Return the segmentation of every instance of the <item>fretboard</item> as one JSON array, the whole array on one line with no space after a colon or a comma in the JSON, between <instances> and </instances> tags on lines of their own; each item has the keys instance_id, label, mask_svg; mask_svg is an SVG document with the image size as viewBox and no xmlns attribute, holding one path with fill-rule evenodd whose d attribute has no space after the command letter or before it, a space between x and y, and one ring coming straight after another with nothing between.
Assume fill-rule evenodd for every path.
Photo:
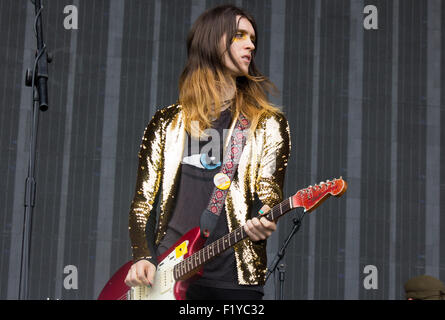
<instances>
[{"instance_id":1,"label":"fretboard","mask_svg":"<svg viewBox=\"0 0 445 320\"><path fill-rule=\"evenodd\" d=\"M247 237L247 235L242 225L228 234L206 246L183 260L174 267L174 274L175 280L181 279L188 274L193 272L211 259L215 257ZM284 214L291 210L291 198L288 198L272 208L265 217L271 221L275 221Z\"/></svg>"}]
</instances>

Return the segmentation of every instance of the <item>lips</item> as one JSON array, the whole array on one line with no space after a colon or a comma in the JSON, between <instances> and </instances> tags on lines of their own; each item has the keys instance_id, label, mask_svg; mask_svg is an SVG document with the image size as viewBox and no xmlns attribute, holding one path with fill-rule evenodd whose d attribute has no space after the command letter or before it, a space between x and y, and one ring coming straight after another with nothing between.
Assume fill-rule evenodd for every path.
<instances>
[{"instance_id":1,"label":"lips","mask_svg":"<svg viewBox=\"0 0 445 320\"><path fill-rule=\"evenodd\" d=\"M245 55L240 58L245 62L250 63L251 59L251 56L249 55Z\"/></svg>"}]
</instances>

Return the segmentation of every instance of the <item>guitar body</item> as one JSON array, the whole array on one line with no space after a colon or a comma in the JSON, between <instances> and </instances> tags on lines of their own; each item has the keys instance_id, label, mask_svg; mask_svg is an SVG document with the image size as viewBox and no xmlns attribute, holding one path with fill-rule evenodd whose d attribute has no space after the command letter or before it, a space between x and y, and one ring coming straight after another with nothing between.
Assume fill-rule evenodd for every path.
<instances>
[{"instance_id":1,"label":"guitar body","mask_svg":"<svg viewBox=\"0 0 445 320\"><path fill-rule=\"evenodd\" d=\"M202 275L202 269L188 279L180 281L175 281L173 274L173 267L183 260L201 249L205 243L206 239L201 236L200 228L196 227L188 232L182 237L168 250L158 258L158 265L154 280L153 286L150 288L146 286L134 287L128 287L124 281L133 262L129 261L118 270L107 283L99 295L98 300L185 300L186 296L186 292L190 284Z\"/></svg>"}]
</instances>

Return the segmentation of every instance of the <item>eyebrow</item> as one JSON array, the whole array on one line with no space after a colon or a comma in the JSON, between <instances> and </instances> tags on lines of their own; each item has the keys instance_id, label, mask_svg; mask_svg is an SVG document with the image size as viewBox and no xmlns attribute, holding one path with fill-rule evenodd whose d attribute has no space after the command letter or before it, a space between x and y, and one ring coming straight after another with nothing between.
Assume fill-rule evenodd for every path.
<instances>
[{"instance_id":1,"label":"eyebrow","mask_svg":"<svg viewBox=\"0 0 445 320\"><path fill-rule=\"evenodd\" d=\"M249 33L248 31L244 29L239 28L238 27L237 32L242 32L246 34L250 34ZM250 36L252 37L250 38L253 38L253 40L256 40L256 35L254 34Z\"/></svg>"}]
</instances>

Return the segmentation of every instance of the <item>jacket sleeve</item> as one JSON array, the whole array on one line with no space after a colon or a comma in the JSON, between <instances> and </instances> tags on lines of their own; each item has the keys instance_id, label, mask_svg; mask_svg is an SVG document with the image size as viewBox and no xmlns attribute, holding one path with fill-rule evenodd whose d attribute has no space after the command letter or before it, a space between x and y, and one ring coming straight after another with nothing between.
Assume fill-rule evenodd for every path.
<instances>
[{"instance_id":1,"label":"jacket sleeve","mask_svg":"<svg viewBox=\"0 0 445 320\"><path fill-rule=\"evenodd\" d=\"M264 204L266 204L271 208L282 201L285 173L290 153L291 146L289 125L284 115L279 115L266 118L262 125L263 133L263 145L256 183L256 192L260 201Z\"/></svg>"},{"instance_id":2,"label":"jacket sleeve","mask_svg":"<svg viewBox=\"0 0 445 320\"><path fill-rule=\"evenodd\" d=\"M162 176L164 142L162 113L158 111L151 120L145 130L144 134L138 155L139 159L135 194L132 202L129 215L129 233L132 247L133 261L145 259L156 265L156 258L154 250L154 231L156 216L154 205L159 189Z\"/></svg>"}]
</instances>

